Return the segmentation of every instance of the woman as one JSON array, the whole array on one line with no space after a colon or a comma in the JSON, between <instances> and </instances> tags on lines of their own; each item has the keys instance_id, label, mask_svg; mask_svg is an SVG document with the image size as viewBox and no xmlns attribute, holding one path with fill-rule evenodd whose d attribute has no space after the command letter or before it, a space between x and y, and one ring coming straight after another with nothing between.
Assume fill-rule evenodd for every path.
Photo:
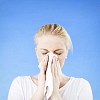
<instances>
[{"instance_id":1,"label":"woman","mask_svg":"<svg viewBox=\"0 0 100 100\"><path fill-rule=\"evenodd\" d=\"M63 27L57 24L47 24L39 29L36 34L34 40L35 40L36 48L36 53L39 64L40 65L41 63L40 72L38 75L32 76L28 76L18 77L13 80L15 81L13 81L9 91L8 100L46 100L46 94L47 90L44 94L45 85L46 79L49 77L46 77L48 67L49 57L49 53L51 53L55 55L52 59L51 65L50 65L52 76L53 81L52 82L53 86L53 90L51 95L48 100L93 100L92 93L92 91L90 85L86 80L82 78L78 78L70 77L60 73L63 66L69 50L70 49L72 48L72 43L70 37L66 31ZM58 71L57 62L59 62L60 68L60 72Z\"/></svg>"}]
</instances>

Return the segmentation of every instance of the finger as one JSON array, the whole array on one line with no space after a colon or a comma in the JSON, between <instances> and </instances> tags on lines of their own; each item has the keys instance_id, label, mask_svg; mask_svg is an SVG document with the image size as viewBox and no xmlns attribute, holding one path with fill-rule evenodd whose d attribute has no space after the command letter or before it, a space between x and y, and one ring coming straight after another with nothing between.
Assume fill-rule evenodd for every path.
<instances>
[{"instance_id":1,"label":"finger","mask_svg":"<svg viewBox=\"0 0 100 100\"><path fill-rule=\"evenodd\" d=\"M46 57L42 60L41 64L40 73L41 77L42 76L42 74L45 79L46 81L46 72L47 68L48 56L44 56Z\"/></svg>"},{"instance_id":2,"label":"finger","mask_svg":"<svg viewBox=\"0 0 100 100\"><path fill-rule=\"evenodd\" d=\"M60 69L59 68L60 65L58 66L59 63L57 62L59 62L57 57L56 56L55 63L55 79L58 80L59 80L60 76L59 70L62 70Z\"/></svg>"},{"instance_id":3,"label":"finger","mask_svg":"<svg viewBox=\"0 0 100 100\"><path fill-rule=\"evenodd\" d=\"M47 54L44 60L44 70L48 69L47 68L48 60L48 56Z\"/></svg>"},{"instance_id":4,"label":"finger","mask_svg":"<svg viewBox=\"0 0 100 100\"><path fill-rule=\"evenodd\" d=\"M55 61L54 68L54 76L57 77L58 76L57 73L58 75L57 69L57 65L56 58L54 58L54 63Z\"/></svg>"},{"instance_id":5,"label":"finger","mask_svg":"<svg viewBox=\"0 0 100 100\"><path fill-rule=\"evenodd\" d=\"M40 70L41 72L45 72L47 68L48 56L46 55L43 59L40 64Z\"/></svg>"},{"instance_id":6,"label":"finger","mask_svg":"<svg viewBox=\"0 0 100 100\"><path fill-rule=\"evenodd\" d=\"M56 64L56 58L54 56L53 58L52 68L53 72L52 73L54 78L55 78L57 73Z\"/></svg>"},{"instance_id":7,"label":"finger","mask_svg":"<svg viewBox=\"0 0 100 100\"><path fill-rule=\"evenodd\" d=\"M60 66L60 62L58 60L57 62L58 74L61 75L62 75L62 71Z\"/></svg>"},{"instance_id":8,"label":"finger","mask_svg":"<svg viewBox=\"0 0 100 100\"><path fill-rule=\"evenodd\" d=\"M54 59L52 59L51 67L51 71L54 78Z\"/></svg>"}]
</instances>

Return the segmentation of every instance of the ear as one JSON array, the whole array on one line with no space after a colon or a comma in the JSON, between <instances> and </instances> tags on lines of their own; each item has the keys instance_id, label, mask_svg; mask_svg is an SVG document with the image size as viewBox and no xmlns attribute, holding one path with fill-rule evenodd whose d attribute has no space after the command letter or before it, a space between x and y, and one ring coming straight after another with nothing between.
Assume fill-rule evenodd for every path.
<instances>
[{"instance_id":1,"label":"ear","mask_svg":"<svg viewBox=\"0 0 100 100\"><path fill-rule=\"evenodd\" d=\"M66 52L66 57L65 57L67 60L68 53L68 49Z\"/></svg>"},{"instance_id":2,"label":"ear","mask_svg":"<svg viewBox=\"0 0 100 100\"><path fill-rule=\"evenodd\" d=\"M35 52L37 57L37 48L35 46Z\"/></svg>"}]
</instances>

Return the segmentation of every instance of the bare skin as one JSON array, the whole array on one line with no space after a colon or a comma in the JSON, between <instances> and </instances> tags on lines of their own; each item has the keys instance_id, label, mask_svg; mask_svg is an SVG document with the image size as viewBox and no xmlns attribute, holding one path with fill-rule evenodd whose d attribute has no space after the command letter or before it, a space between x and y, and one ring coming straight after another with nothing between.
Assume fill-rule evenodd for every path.
<instances>
[{"instance_id":1,"label":"bare skin","mask_svg":"<svg viewBox=\"0 0 100 100\"><path fill-rule=\"evenodd\" d=\"M51 67L51 71L53 76L53 92L50 98L48 99L51 100L62 100L62 99L59 93L59 88L63 87L70 79L70 77L66 76L63 74L61 75L58 71L56 65L58 59L59 62L62 69L63 66L65 61L65 57L66 57L68 53L68 49L66 47L65 43L63 39L56 36L49 35L46 35L39 37L37 41L36 52L36 53L38 60L39 64L42 61L42 66L40 70L40 73L37 75L31 77L32 81L37 85L37 90L34 95L33 94L32 100L43 100L44 98L44 90L46 78L46 72L48 60L48 56L46 54L50 52L52 52L58 56L58 58L54 57L52 63ZM45 57L45 60L43 61L41 60Z\"/></svg>"}]
</instances>

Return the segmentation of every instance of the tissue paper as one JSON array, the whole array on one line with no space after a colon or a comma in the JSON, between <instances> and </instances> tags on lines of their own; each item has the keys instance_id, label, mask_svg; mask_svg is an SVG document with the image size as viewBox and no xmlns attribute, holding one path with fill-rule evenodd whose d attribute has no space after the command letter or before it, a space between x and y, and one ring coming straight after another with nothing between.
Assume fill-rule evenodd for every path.
<instances>
[{"instance_id":1,"label":"tissue paper","mask_svg":"<svg viewBox=\"0 0 100 100\"><path fill-rule=\"evenodd\" d=\"M48 100L52 94L53 90L53 77L51 71L51 65L53 57L56 56L57 58L57 55L56 55L51 52L47 54L49 57L48 65L46 73L46 80L44 94L46 95L46 99ZM60 65L58 61L57 62L57 67L59 68L57 68L60 74L61 73L62 73L60 69L59 71ZM38 67L40 68L41 66L41 62Z\"/></svg>"}]
</instances>

